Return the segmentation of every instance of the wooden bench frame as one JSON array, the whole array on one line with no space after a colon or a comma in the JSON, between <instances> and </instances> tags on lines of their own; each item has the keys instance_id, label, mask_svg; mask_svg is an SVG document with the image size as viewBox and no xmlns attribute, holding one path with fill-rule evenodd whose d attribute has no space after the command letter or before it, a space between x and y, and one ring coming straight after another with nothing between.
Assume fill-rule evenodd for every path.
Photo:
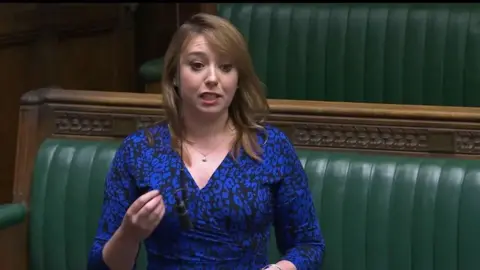
<instances>
[{"instance_id":1,"label":"wooden bench frame","mask_svg":"<svg viewBox=\"0 0 480 270\"><path fill-rule=\"evenodd\" d=\"M423 156L447 156L463 158L478 158L480 154L480 108L401 105L285 100L268 100L272 110L268 122L284 130L296 147L340 151L355 151L380 154L384 153ZM39 89L27 93L22 97L20 109L13 195L14 203L24 203L28 205L29 200L31 179L36 153L42 141L49 137L66 138L79 138L99 140L121 139L135 130L160 120L164 117L161 95L150 94L51 89ZM27 221L7 230L0 231L1 246L0 255L3 259L0 263L0 269L24 270L28 268Z\"/></svg>"}]
</instances>

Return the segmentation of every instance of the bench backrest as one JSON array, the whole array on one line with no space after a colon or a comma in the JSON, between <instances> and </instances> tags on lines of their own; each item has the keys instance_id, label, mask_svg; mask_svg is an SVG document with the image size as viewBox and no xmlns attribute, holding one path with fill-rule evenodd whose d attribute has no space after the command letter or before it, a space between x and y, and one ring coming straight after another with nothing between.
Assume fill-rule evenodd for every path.
<instances>
[{"instance_id":1,"label":"bench backrest","mask_svg":"<svg viewBox=\"0 0 480 270\"><path fill-rule=\"evenodd\" d=\"M298 154L306 170L327 245L324 269L362 270L387 269L391 270L426 269L446 270L459 269L480 269L480 190L480 161L452 159L414 158L377 155L366 155L307 150L298 150ZM36 159L31 193L29 233L30 255L30 270L43 270L84 269L91 244L95 233L103 199L104 179L119 143L118 141L102 141L63 139L47 139L40 147ZM273 235L270 253L271 261L278 259ZM137 269L145 269L145 257L142 252Z\"/></svg>"},{"instance_id":2,"label":"bench backrest","mask_svg":"<svg viewBox=\"0 0 480 270\"><path fill-rule=\"evenodd\" d=\"M266 85L269 98L404 104L471 106L480 106L480 4L407 4L393 3L371 4L363 3L345 4L335 3L283 4L263 3L223 3L218 5L218 14L228 19L240 30L247 40L257 73Z\"/></svg>"}]
</instances>

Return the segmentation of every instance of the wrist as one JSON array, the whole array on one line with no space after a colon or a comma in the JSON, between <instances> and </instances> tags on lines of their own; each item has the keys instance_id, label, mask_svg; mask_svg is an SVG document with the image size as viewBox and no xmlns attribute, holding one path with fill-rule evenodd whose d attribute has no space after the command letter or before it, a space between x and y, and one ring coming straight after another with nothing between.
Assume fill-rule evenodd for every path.
<instances>
[{"instance_id":1,"label":"wrist","mask_svg":"<svg viewBox=\"0 0 480 270\"><path fill-rule=\"evenodd\" d=\"M126 245L133 246L139 245L141 241L133 234L128 231L124 226L120 226L118 230L115 233L117 237L118 241Z\"/></svg>"},{"instance_id":2,"label":"wrist","mask_svg":"<svg viewBox=\"0 0 480 270\"><path fill-rule=\"evenodd\" d=\"M105 245L102 251L102 256L105 263L108 267L108 269L132 269L135 263L135 259L139 249L140 245L139 246L140 241L137 240L121 226L118 228L110 239Z\"/></svg>"}]
</instances>

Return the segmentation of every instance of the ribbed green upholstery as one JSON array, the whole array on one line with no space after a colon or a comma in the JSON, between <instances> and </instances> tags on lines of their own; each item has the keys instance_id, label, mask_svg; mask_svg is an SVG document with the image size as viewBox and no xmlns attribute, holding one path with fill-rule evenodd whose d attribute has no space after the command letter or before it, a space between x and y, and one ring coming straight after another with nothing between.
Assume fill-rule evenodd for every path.
<instances>
[{"instance_id":1,"label":"ribbed green upholstery","mask_svg":"<svg viewBox=\"0 0 480 270\"><path fill-rule=\"evenodd\" d=\"M297 151L310 179L310 185L321 222L327 248L324 270L480 270L480 188L480 161L471 161L447 159L428 159L306 151ZM98 142L74 140L47 140L39 151L35 168L31 207L30 240L31 270L66 270L85 269L87 256L95 231L102 201L104 178L118 143L114 142ZM271 258L276 260L276 251L272 249Z\"/></svg>"},{"instance_id":2,"label":"ribbed green upholstery","mask_svg":"<svg viewBox=\"0 0 480 270\"><path fill-rule=\"evenodd\" d=\"M299 155L310 179L310 187L315 197L315 202L325 238L327 254L324 270L469 270L480 269L480 257L478 253L480 249L480 161L451 159L415 158L392 156L300 151Z\"/></svg>"},{"instance_id":3,"label":"ribbed green upholstery","mask_svg":"<svg viewBox=\"0 0 480 270\"><path fill-rule=\"evenodd\" d=\"M119 143L111 141L96 142L92 141L50 139L43 143L37 155L34 173L34 180L31 192L30 237L30 270L82 270L86 268L87 258L96 230L103 200L104 180ZM145 254L142 252L139 269L145 269Z\"/></svg>"},{"instance_id":4,"label":"ribbed green upholstery","mask_svg":"<svg viewBox=\"0 0 480 270\"><path fill-rule=\"evenodd\" d=\"M268 97L273 98L386 103L436 105L480 106L480 4L368 4L364 3L342 4L311 3L307 4L240 3L221 3L219 7L219 15L228 19L241 31L247 40L257 73L268 88Z\"/></svg>"},{"instance_id":5,"label":"ribbed green upholstery","mask_svg":"<svg viewBox=\"0 0 480 270\"><path fill-rule=\"evenodd\" d=\"M344 4L311 3L307 4L267 3L221 3L218 8L218 14L228 19L240 30L247 40L256 71L267 87L268 98L408 104L467 106L480 106L480 4L401 4L397 3L381 4L368 4L364 3ZM150 81L160 79L161 67L150 61L143 69L157 72L143 72L141 76Z\"/></svg>"}]
</instances>

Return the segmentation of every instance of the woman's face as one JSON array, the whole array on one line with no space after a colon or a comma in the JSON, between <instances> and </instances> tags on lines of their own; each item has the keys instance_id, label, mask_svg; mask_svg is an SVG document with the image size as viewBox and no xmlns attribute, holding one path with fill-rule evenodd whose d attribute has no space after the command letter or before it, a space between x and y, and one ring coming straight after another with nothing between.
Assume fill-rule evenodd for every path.
<instances>
[{"instance_id":1,"label":"woman's face","mask_svg":"<svg viewBox=\"0 0 480 270\"><path fill-rule=\"evenodd\" d=\"M196 113L209 114L219 114L227 112L237 89L238 83L238 71L232 64L229 59L218 58L220 57L211 49L203 35L199 35L192 40L180 57L180 66L179 64L180 77L177 82L183 102L184 108L188 111Z\"/></svg>"}]
</instances>

